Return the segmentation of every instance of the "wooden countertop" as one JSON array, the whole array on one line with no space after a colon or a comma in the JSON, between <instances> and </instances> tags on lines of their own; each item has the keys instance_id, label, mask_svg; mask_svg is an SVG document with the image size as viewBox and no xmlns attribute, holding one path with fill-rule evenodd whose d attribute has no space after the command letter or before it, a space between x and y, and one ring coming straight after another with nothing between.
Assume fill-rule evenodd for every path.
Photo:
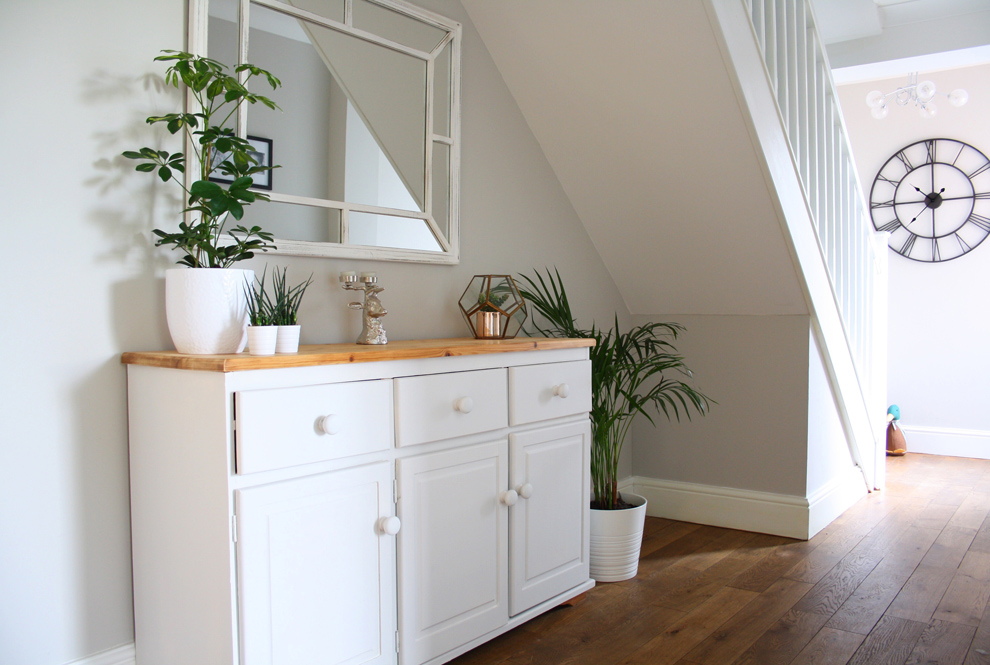
<instances>
[{"instance_id":1,"label":"wooden countertop","mask_svg":"<svg viewBox=\"0 0 990 665\"><path fill-rule=\"evenodd\" d=\"M253 356L246 353L223 355L188 355L174 351L152 352L127 352L122 355L122 363L148 366L206 371L225 372L397 360L430 358L539 350L591 347L596 343L592 339L519 337L505 340L483 340L464 338L425 340L393 341L385 345L336 344L300 346L298 354L277 354L273 356Z\"/></svg>"}]
</instances>

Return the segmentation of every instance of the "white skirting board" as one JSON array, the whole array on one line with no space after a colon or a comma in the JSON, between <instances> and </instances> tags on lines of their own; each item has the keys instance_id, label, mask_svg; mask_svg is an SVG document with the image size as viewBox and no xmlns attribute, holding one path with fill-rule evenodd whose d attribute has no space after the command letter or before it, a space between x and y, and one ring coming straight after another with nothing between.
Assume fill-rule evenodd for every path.
<instances>
[{"instance_id":1,"label":"white skirting board","mask_svg":"<svg viewBox=\"0 0 990 665\"><path fill-rule=\"evenodd\" d=\"M648 501L647 514L651 516L801 539L810 538L849 508L868 491L859 468L854 467L807 497L803 497L639 477L626 478L620 484L620 491L631 491L645 497Z\"/></svg>"},{"instance_id":2,"label":"white skirting board","mask_svg":"<svg viewBox=\"0 0 990 665\"><path fill-rule=\"evenodd\" d=\"M86 657L66 664L67 665L136 665L136 656L134 643L128 643Z\"/></svg>"},{"instance_id":3,"label":"white skirting board","mask_svg":"<svg viewBox=\"0 0 990 665\"><path fill-rule=\"evenodd\" d=\"M990 459L990 431L942 428L907 425L902 425L908 452L982 459Z\"/></svg>"}]
</instances>

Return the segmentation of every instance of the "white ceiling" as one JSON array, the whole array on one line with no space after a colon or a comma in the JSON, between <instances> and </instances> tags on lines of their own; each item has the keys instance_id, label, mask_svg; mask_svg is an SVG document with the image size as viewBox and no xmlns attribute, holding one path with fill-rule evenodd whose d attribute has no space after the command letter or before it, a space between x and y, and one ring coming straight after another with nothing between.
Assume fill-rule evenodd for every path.
<instances>
[{"instance_id":1,"label":"white ceiling","mask_svg":"<svg viewBox=\"0 0 990 665\"><path fill-rule=\"evenodd\" d=\"M880 35L884 28L930 22L945 18L960 17L990 9L990 0L812 0L820 34L827 45L844 41Z\"/></svg>"},{"instance_id":2,"label":"white ceiling","mask_svg":"<svg viewBox=\"0 0 990 665\"><path fill-rule=\"evenodd\" d=\"M807 308L749 135L702 0L462 0L534 134L633 314L804 314Z\"/></svg>"}]
</instances>

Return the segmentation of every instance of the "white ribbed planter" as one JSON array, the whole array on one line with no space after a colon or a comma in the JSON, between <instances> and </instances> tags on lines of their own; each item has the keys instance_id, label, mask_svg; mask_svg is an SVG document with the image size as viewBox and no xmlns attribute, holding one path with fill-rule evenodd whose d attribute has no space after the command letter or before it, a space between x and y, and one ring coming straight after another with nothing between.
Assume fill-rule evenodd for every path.
<instances>
[{"instance_id":1,"label":"white ribbed planter","mask_svg":"<svg viewBox=\"0 0 990 665\"><path fill-rule=\"evenodd\" d=\"M190 354L228 354L242 351L246 343L247 312L245 290L253 284L254 270L209 268L175 268L166 270L166 318L173 343L179 352Z\"/></svg>"},{"instance_id":2,"label":"white ribbed planter","mask_svg":"<svg viewBox=\"0 0 990 665\"><path fill-rule=\"evenodd\" d=\"M247 341L248 351L250 355L261 356L267 356L274 355L276 350L279 326L254 326L252 325L247 327Z\"/></svg>"},{"instance_id":3,"label":"white ribbed planter","mask_svg":"<svg viewBox=\"0 0 990 665\"><path fill-rule=\"evenodd\" d=\"M291 354L298 353L298 349L300 340L301 325L279 325L277 331L276 353L285 354Z\"/></svg>"},{"instance_id":4,"label":"white ribbed planter","mask_svg":"<svg viewBox=\"0 0 990 665\"><path fill-rule=\"evenodd\" d=\"M622 498L635 507L623 510L591 510L590 531L590 576L598 582L612 582L630 579L636 576L637 572L645 521L647 502L644 497L623 491Z\"/></svg>"}]
</instances>

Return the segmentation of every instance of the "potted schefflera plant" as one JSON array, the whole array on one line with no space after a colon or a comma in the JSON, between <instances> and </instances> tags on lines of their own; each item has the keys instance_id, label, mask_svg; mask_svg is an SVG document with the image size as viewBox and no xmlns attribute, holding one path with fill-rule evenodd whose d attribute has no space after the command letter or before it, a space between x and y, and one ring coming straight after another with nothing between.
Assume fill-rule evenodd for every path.
<instances>
[{"instance_id":1,"label":"potted schefflera plant","mask_svg":"<svg viewBox=\"0 0 990 665\"><path fill-rule=\"evenodd\" d=\"M288 286L287 279L287 269L283 268L281 273L276 269L273 274L272 323L278 327L276 349L276 353L298 353L301 327L298 321L298 311L305 291L312 282L312 275L304 282L294 286Z\"/></svg>"},{"instance_id":2,"label":"potted schefflera plant","mask_svg":"<svg viewBox=\"0 0 990 665\"><path fill-rule=\"evenodd\" d=\"M654 414L662 411L666 417L680 419L682 413L690 419L692 410L704 416L715 402L682 379L693 377L673 344L683 327L675 323L646 323L620 333L617 315L613 329L607 331L594 325L588 330L576 325L559 271L552 275L548 269L546 279L537 271L535 279L522 274L520 291L546 322L533 324L538 333L551 337L590 338L596 342L590 350L592 391L591 428L591 470L593 497L591 508L591 577L600 582L620 581L636 576L646 512L646 498L618 490L618 467L621 451L634 418L638 414L654 424Z\"/></svg>"},{"instance_id":3,"label":"potted schefflera plant","mask_svg":"<svg viewBox=\"0 0 990 665\"><path fill-rule=\"evenodd\" d=\"M281 82L270 73L251 64L236 65L232 74L221 62L184 52L168 50L154 59L171 63L166 71L165 83L187 91L189 111L146 118L151 125L162 123L172 135L182 133L192 154L172 153L147 147L122 153L124 157L140 161L135 170L154 174L165 182L174 181L186 195L185 219L179 223L177 233L154 229L158 246L169 245L183 252L177 263L186 268L166 270L166 316L172 340L179 352L195 354L235 353L244 349L246 318L245 285L252 285L254 272L231 267L254 256L255 252L273 249L273 235L256 226L233 225L229 220L241 221L246 207L257 200L270 200L266 195L252 190L253 176L276 167L258 164L248 141L229 127L241 105L261 103L272 109L278 108L271 99L248 91L248 81L257 78L275 90ZM211 181L212 175L222 175L231 182L225 184Z\"/></svg>"}]
</instances>

